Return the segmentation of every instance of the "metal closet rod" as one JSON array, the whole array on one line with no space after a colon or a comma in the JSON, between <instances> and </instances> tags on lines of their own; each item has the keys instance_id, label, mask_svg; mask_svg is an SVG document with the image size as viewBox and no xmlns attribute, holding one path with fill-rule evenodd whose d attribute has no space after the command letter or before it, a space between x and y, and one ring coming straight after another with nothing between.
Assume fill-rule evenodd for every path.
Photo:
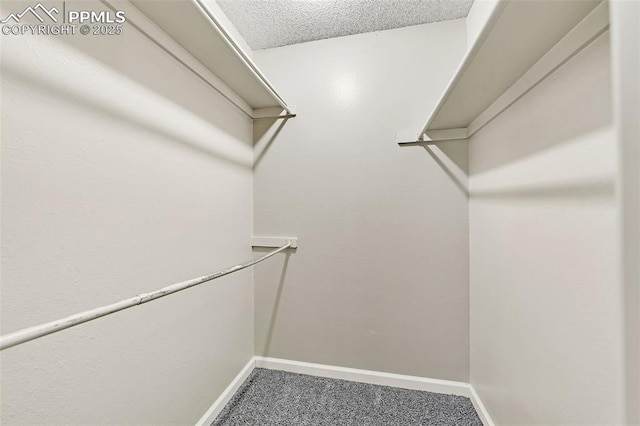
<instances>
[{"instance_id":1,"label":"metal closet rod","mask_svg":"<svg viewBox=\"0 0 640 426\"><path fill-rule=\"evenodd\" d=\"M249 261L209 274L193 279L172 284L152 292L142 294L107 305L82 312L57 320L23 329L0 337L0 351L71 327L103 317L128 308L146 303L160 298L247 268L259 263L292 246L293 242L289 240L286 244L259 258Z\"/></svg>"}]
</instances>

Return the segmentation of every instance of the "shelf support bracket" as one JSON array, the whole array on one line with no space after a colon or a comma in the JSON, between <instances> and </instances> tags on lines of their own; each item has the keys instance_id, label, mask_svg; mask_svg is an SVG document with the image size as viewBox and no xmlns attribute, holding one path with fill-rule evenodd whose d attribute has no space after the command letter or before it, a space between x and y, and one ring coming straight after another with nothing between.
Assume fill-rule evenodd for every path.
<instances>
[{"instance_id":1,"label":"shelf support bracket","mask_svg":"<svg viewBox=\"0 0 640 426\"><path fill-rule=\"evenodd\" d=\"M288 243L291 243L290 249L296 249L298 246L298 237L255 237L255 235L252 239L252 247L279 247Z\"/></svg>"},{"instance_id":2,"label":"shelf support bracket","mask_svg":"<svg viewBox=\"0 0 640 426\"><path fill-rule=\"evenodd\" d=\"M453 129L429 130L421 135L417 133L405 132L398 132L396 135L396 143L399 145L410 145L428 143L432 143L444 141L468 139L466 128L451 128Z\"/></svg>"},{"instance_id":3,"label":"shelf support bracket","mask_svg":"<svg viewBox=\"0 0 640 426\"><path fill-rule=\"evenodd\" d=\"M276 107L258 108L254 109L252 117L254 120L263 119L285 119L292 118L297 116L294 106L288 106L289 112L284 114L281 113L286 110L280 107Z\"/></svg>"}]
</instances>

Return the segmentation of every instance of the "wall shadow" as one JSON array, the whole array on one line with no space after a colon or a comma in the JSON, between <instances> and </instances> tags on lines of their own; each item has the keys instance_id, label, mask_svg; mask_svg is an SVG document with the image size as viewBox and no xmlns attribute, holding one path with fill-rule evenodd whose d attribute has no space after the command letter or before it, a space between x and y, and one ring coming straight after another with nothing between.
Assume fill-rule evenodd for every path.
<instances>
[{"instance_id":1,"label":"wall shadow","mask_svg":"<svg viewBox=\"0 0 640 426\"><path fill-rule=\"evenodd\" d=\"M89 108L103 115L128 125L136 127L156 136L161 140L180 144L181 146L216 159L224 161L246 169L251 169L251 165L212 149L196 140L187 138L182 134L167 131L156 126L149 122L143 122L135 119L124 111L114 106L101 103L94 98L86 97L61 87L56 86L51 83L24 73L8 64L2 63L2 76L4 80L11 80L23 87L32 89L56 99L77 105L83 108Z\"/></svg>"},{"instance_id":2,"label":"wall shadow","mask_svg":"<svg viewBox=\"0 0 640 426\"><path fill-rule=\"evenodd\" d=\"M609 35L604 33L583 50L560 67L538 85L504 111L469 139L470 149L470 175L475 175L533 155L613 125ZM482 155L482 151L489 151L492 155Z\"/></svg>"},{"instance_id":3,"label":"wall shadow","mask_svg":"<svg viewBox=\"0 0 640 426\"><path fill-rule=\"evenodd\" d=\"M594 180L572 183L547 184L538 186L526 186L501 190L475 190L470 194L470 198L475 199L515 199L519 200L554 199L570 201L577 199L590 198L610 198L614 196L616 187L615 182L610 179L604 179L600 180Z\"/></svg>"},{"instance_id":4,"label":"wall shadow","mask_svg":"<svg viewBox=\"0 0 640 426\"><path fill-rule=\"evenodd\" d=\"M289 260L292 253L288 250L285 253L285 258L282 266L274 303L271 312L262 354L265 356L270 356L271 345L276 324L281 300L283 290L287 272Z\"/></svg>"},{"instance_id":5,"label":"wall shadow","mask_svg":"<svg viewBox=\"0 0 640 426\"><path fill-rule=\"evenodd\" d=\"M521 133L526 133L526 129L522 128L513 130L499 137L491 137L491 156L484 156L480 159L474 154L474 160L470 165L470 176L477 175L482 173L534 155L546 150L551 149L580 138L585 135L610 127L612 123L610 117L595 119L595 117L587 117L584 121L588 125L582 126L577 123L573 123L567 119L562 127L553 126L553 131L545 131L541 128L536 129L536 135L528 135L522 138ZM474 143L474 137L469 140L470 145Z\"/></svg>"},{"instance_id":6,"label":"wall shadow","mask_svg":"<svg viewBox=\"0 0 640 426\"><path fill-rule=\"evenodd\" d=\"M274 124L278 119L260 119L258 120L254 120L253 133L254 151L256 148L261 139ZM279 119L281 122L267 141L262 144L260 152L254 155L254 160L253 167L256 168L260 163L274 141L284 127L289 118L282 119Z\"/></svg>"},{"instance_id":7,"label":"wall shadow","mask_svg":"<svg viewBox=\"0 0 640 426\"><path fill-rule=\"evenodd\" d=\"M422 147L462 193L469 196L468 183L468 157L466 144L467 140L449 140L451 141L431 142L433 141L418 142L408 145L399 145L404 149L415 149L418 147Z\"/></svg>"},{"instance_id":8,"label":"wall shadow","mask_svg":"<svg viewBox=\"0 0 640 426\"><path fill-rule=\"evenodd\" d=\"M447 175L463 194L469 196L468 183L468 174L466 158L463 160L460 155L455 155L450 149L452 144L442 143L430 144L420 144ZM448 164L440 157L436 151L437 148L449 162ZM465 158L467 156L465 151Z\"/></svg>"},{"instance_id":9,"label":"wall shadow","mask_svg":"<svg viewBox=\"0 0 640 426\"><path fill-rule=\"evenodd\" d=\"M446 155L471 177L534 155L538 153L578 139L585 135L603 130L613 125L609 37L605 32L586 48L556 70L542 82L492 120L477 133L466 141L469 145L468 165L463 166L453 155ZM434 147L438 147L442 152L447 153L447 145L451 141L416 143L405 147L422 146L460 188L460 181L452 167L447 165L435 154ZM596 192L601 191L602 187L597 185ZM486 151L491 155L482 155Z\"/></svg>"},{"instance_id":10,"label":"wall shadow","mask_svg":"<svg viewBox=\"0 0 640 426\"><path fill-rule=\"evenodd\" d=\"M182 64L177 61L139 30L130 22L124 22L124 34L115 36L57 36L54 41L63 43L86 56L91 58L137 84L179 106L235 138L248 144L232 121L223 119L217 112L216 103L226 103L233 112L249 120L248 115L233 104L220 93ZM67 0L67 7L81 9L89 7L86 1ZM191 80L188 85L176 84L177 77L183 80L185 72ZM206 96L202 96L203 91L216 99L215 104L211 105ZM102 82L96 79L95 84L99 86ZM100 8L108 8L100 3Z\"/></svg>"}]
</instances>

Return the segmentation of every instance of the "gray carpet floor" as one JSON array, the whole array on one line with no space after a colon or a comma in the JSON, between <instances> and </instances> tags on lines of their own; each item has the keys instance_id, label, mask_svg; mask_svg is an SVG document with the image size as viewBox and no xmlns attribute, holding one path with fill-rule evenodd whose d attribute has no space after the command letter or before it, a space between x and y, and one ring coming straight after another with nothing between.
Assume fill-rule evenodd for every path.
<instances>
[{"instance_id":1,"label":"gray carpet floor","mask_svg":"<svg viewBox=\"0 0 640 426\"><path fill-rule=\"evenodd\" d=\"M308 426L315 425L356 425L379 426L448 425L482 426L481 422L470 400L466 397L441 394L360 383L257 368L246 380L211 426L257 425L261 426L284 425Z\"/></svg>"}]
</instances>

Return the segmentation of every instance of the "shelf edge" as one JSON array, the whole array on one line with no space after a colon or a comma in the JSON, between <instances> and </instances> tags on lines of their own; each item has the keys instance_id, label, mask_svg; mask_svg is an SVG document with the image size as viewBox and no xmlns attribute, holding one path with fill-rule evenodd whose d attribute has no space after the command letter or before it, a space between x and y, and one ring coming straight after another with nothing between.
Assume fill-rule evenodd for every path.
<instances>
[{"instance_id":1,"label":"shelf edge","mask_svg":"<svg viewBox=\"0 0 640 426\"><path fill-rule=\"evenodd\" d=\"M558 69L608 30L609 24L608 1L604 0L562 38L511 86L488 107L471 121L465 128L438 129L428 129L428 125L419 133L407 137L405 133L403 138L396 136L396 142L400 145L407 145L427 142L469 138L481 129L541 83ZM441 107L441 103L447 100L445 95L438 104L437 111ZM429 120L430 123L437 113L435 109ZM457 74L452 81L457 78ZM446 93L450 90L449 86Z\"/></svg>"},{"instance_id":2,"label":"shelf edge","mask_svg":"<svg viewBox=\"0 0 640 426\"><path fill-rule=\"evenodd\" d=\"M126 15L126 22L137 31L194 74L249 117L252 118L254 113L254 109L232 89L162 29L134 5L127 0L102 0L100 1L112 10L123 10Z\"/></svg>"},{"instance_id":3,"label":"shelf edge","mask_svg":"<svg viewBox=\"0 0 640 426\"><path fill-rule=\"evenodd\" d=\"M608 29L609 25L608 1L604 0L597 6L581 21L561 39L511 86L487 108L468 124L467 129L468 137L470 137L481 129L542 82L559 68L579 53Z\"/></svg>"},{"instance_id":4,"label":"shelf edge","mask_svg":"<svg viewBox=\"0 0 640 426\"><path fill-rule=\"evenodd\" d=\"M430 115L426 123L419 134L422 135L426 132L440 110L443 106L464 73L488 37L492 29L508 3L508 0L498 0L486 23L473 43L466 53L447 86Z\"/></svg>"},{"instance_id":5,"label":"shelf edge","mask_svg":"<svg viewBox=\"0 0 640 426\"><path fill-rule=\"evenodd\" d=\"M126 22L141 34L190 71L251 119L261 119L261 112L264 108L254 108L211 70L190 53L178 42L132 3L128 0L99 0L112 10L123 10L126 14ZM258 68L218 21L210 10L199 0L191 0L192 4L207 18L212 27L242 62L247 69L273 99L286 113L279 118L294 118L296 114L292 107L285 102Z\"/></svg>"},{"instance_id":6,"label":"shelf edge","mask_svg":"<svg viewBox=\"0 0 640 426\"><path fill-rule=\"evenodd\" d=\"M260 70L250 57L244 51L229 33L225 29L208 6L201 0L191 0L194 5L199 9L210 22L215 30L227 44L236 55L245 65L249 69L256 79L263 87L286 112L288 114L294 114L290 107L276 91L264 74Z\"/></svg>"}]
</instances>

